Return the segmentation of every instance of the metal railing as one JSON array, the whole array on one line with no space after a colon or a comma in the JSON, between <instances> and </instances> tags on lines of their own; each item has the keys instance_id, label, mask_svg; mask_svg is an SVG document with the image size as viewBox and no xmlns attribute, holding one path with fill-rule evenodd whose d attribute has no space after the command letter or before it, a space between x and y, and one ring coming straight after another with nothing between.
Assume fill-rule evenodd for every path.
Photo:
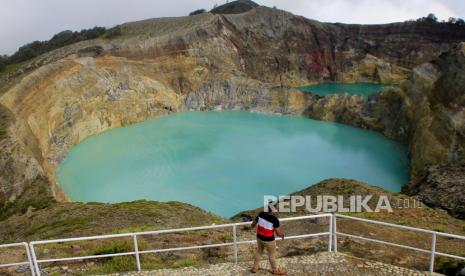
<instances>
[{"instance_id":1,"label":"metal railing","mask_svg":"<svg viewBox=\"0 0 465 276\"><path fill-rule=\"evenodd\" d=\"M0 245L0 248L5 247L24 246L28 257L28 262L4 264L0 264L0 268L14 266L25 265L29 265L32 276L41 276L40 265L46 263L71 261L134 255L136 263L137 269L139 272L141 268L140 254L144 254L211 248L218 247L233 247L233 259L236 264L238 260L238 246L244 244L251 244L256 242L256 240L250 240L238 241L237 232L237 227L241 226L250 225L251 222L236 223L175 229L119 234L95 236L39 241L35 241L28 243L21 243ZM298 239L322 236L328 236L328 252L332 251L337 252L337 236L357 239L417 251L430 254L429 269L432 273L434 269L434 260L436 255L463 260L465 260L465 257L453 255L436 251L436 237L440 236L465 240L465 236L461 236L411 227L355 217L337 214L320 214L314 215L286 218L280 219L282 222L321 218L329 218L328 231L308 234L297 235L286 237L286 240L293 239ZM36 246L46 244L70 242L76 241L97 240L116 238L128 238L132 238L134 250L129 252L98 255L45 259L39 259L36 254ZM341 232L337 230L337 218L364 222L407 230L431 234L432 235L431 246L429 250L365 237ZM142 236L175 233L193 231L216 229L228 229L232 229L232 242L183 247L143 250L139 250L138 237Z\"/></svg>"},{"instance_id":2,"label":"metal railing","mask_svg":"<svg viewBox=\"0 0 465 276\"><path fill-rule=\"evenodd\" d=\"M418 228L400 225L378 221L343 215L337 214L333 214L333 224L334 233L333 231L334 243L334 251L337 252L337 245L336 240L338 235L367 241L402 248L430 254L429 263L429 271L433 272L434 268L435 256L442 256L461 260L465 260L465 257L454 255L436 251L437 236L459 239L465 241L465 236L457 235L434 231ZM340 218L380 225L402 229L412 231L430 234L432 235L431 242L431 248L428 250L420 248L398 244L390 242L363 237L364 236L353 235L336 231L336 222L337 218Z\"/></svg>"},{"instance_id":3,"label":"metal railing","mask_svg":"<svg viewBox=\"0 0 465 276\"><path fill-rule=\"evenodd\" d=\"M30 270L32 275L36 275L34 273L33 261L31 256L29 247L28 243L24 242L20 243L16 243L0 245L0 250L1 248L20 247L24 247L28 261L24 262L20 262L3 264L0 263L0 268L10 267L14 266L29 265Z\"/></svg>"}]
</instances>

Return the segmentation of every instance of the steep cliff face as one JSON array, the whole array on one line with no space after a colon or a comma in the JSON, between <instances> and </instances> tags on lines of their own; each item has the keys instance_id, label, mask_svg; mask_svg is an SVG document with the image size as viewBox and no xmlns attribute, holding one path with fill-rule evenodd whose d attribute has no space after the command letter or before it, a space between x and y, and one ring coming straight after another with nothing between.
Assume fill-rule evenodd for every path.
<instances>
[{"instance_id":1,"label":"steep cliff face","mask_svg":"<svg viewBox=\"0 0 465 276\"><path fill-rule=\"evenodd\" d=\"M412 165L414 169L414 174L421 171L421 168L436 164L461 162L465 160L464 140L465 114L465 44L462 43L433 62L423 64L414 69L412 76L405 84L405 90L407 94L406 100L411 107L410 117L412 121L412 134L411 141Z\"/></svg>"},{"instance_id":2,"label":"steep cliff face","mask_svg":"<svg viewBox=\"0 0 465 276\"><path fill-rule=\"evenodd\" d=\"M304 114L312 118L327 121L334 121L351 125L357 127L369 129L383 133L387 137L401 142L408 143L409 137L410 122L407 116L408 108L404 103L404 94L402 90L394 88L384 89L380 94L371 95L368 99L360 95L333 94L322 97L314 96L311 104L309 105Z\"/></svg>"},{"instance_id":3,"label":"steep cliff face","mask_svg":"<svg viewBox=\"0 0 465 276\"><path fill-rule=\"evenodd\" d=\"M383 25L348 25L338 24L343 30L347 44L355 48L361 48L367 53L377 57L390 63L399 65L408 68L412 68L418 65L432 60L438 57L438 53L442 53L452 48L449 42L454 42L458 43L464 40L463 33L463 26L447 24L439 24L435 22L426 20L427 21L414 22L394 23Z\"/></svg>"},{"instance_id":4,"label":"steep cliff face","mask_svg":"<svg viewBox=\"0 0 465 276\"><path fill-rule=\"evenodd\" d=\"M465 189L465 64L465 43L461 43L451 51L443 55L433 62L423 64L415 69L412 77L405 85L405 89L408 93L408 101L412 107L409 116L412 122L412 134L410 143L411 161L413 179L403 190L410 194L416 194L430 205L441 207L460 217L465 219L465 199L462 194Z\"/></svg>"},{"instance_id":5,"label":"steep cliff face","mask_svg":"<svg viewBox=\"0 0 465 276\"><path fill-rule=\"evenodd\" d=\"M158 57L152 53L155 49L144 49L144 52L131 51L132 44L124 45L130 49L120 47L115 55L94 56L87 54L75 54L40 67L26 76L3 95L1 103L13 112L16 119L9 128L9 137L5 141L5 148L2 152L3 161L2 198L13 200L20 194L25 186L39 175L44 175L54 184L54 171L65 156L69 148L90 136L112 128L146 120L174 112L189 110L222 109L241 109L264 112L301 114L307 105L307 100L311 95L300 92L293 93L281 90L274 85L249 78L235 68L234 52L231 45L221 40L205 40L200 50L215 49L225 49L206 57L197 55L195 50L178 51L170 52L171 48L178 46L171 44L161 49L167 53ZM55 197L65 201L65 196L53 184ZM231 58L221 54L231 52Z\"/></svg>"},{"instance_id":6,"label":"steep cliff face","mask_svg":"<svg viewBox=\"0 0 465 276\"><path fill-rule=\"evenodd\" d=\"M463 195L465 188L465 163L463 162L452 163L448 163L430 166L423 170L421 174L405 186L403 190L406 194L415 195L426 204L433 207L437 207L446 210L455 217L462 219L465 219L465 198Z\"/></svg>"},{"instance_id":7,"label":"steep cliff face","mask_svg":"<svg viewBox=\"0 0 465 276\"><path fill-rule=\"evenodd\" d=\"M355 39L350 39L350 31L338 25L322 23L295 16L289 13L279 10L260 7L240 15L228 15L223 17L227 27L234 31L230 39L239 49L238 54L245 73L254 78L286 85L305 84L309 81L332 80L353 82L358 81L379 81L389 83L397 83L406 78L409 68L394 64L372 55Z\"/></svg>"},{"instance_id":8,"label":"steep cliff face","mask_svg":"<svg viewBox=\"0 0 465 276\"><path fill-rule=\"evenodd\" d=\"M122 24L123 36L113 40L97 40L78 43L44 55L25 67L1 86L3 94L0 104L10 110L14 117L9 126L7 138L0 142L2 149L0 156L0 201L14 200L33 179L45 175L54 186L54 171L66 155L69 148L88 137L109 129L180 111L215 109L235 109L297 115L306 114L312 117L343 122L380 131L391 137L406 141L410 132L409 116L393 116L399 112L407 112L410 96L404 95L405 91L397 90L384 92L367 100L357 96L337 95L324 98L289 89L287 87L324 80L353 81L374 81L399 83L407 78L415 66L427 59L431 59L449 49L460 39L465 40L465 30L447 36L439 29L433 29L426 33L412 30L411 24L386 25L369 27L322 23L295 16L280 10L259 7L242 14L224 15L207 14L178 18L166 18ZM399 62L403 53L412 53L407 62ZM65 200L65 196L54 188L55 197ZM389 42L384 46L375 46L383 44L382 37L387 37ZM420 154L412 148L412 153ZM411 104L417 104L413 98Z\"/></svg>"}]
</instances>

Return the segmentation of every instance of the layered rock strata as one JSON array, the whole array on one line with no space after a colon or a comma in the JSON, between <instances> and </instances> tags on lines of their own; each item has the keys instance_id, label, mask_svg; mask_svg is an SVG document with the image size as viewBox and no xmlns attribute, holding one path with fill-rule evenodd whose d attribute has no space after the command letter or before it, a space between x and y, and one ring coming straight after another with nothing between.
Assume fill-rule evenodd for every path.
<instances>
[{"instance_id":1,"label":"layered rock strata","mask_svg":"<svg viewBox=\"0 0 465 276\"><path fill-rule=\"evenodd\" d=\"M100 39L74 44L47 54L35 60L8 78L1 86L2 94L0 104L10 110L14 117L10 123L7 138L1 141L0 168L0 201L14 200L29 182L41 175L46 176L55 188L54 172L66 155L69 148L86 138L106 130L180 111L218 109L237 109L261 112L310 116L317 119L332 120L383 132L386 136L410 143L413 177L427 167L448 160L459 160L463 155L462 102L463 89L455 89L453 85L465 83L461 78L463 45L452 50L454 57L439 56L444 52L451 50L460 40L465 40L465 31L438 24L427 26L414 22L373 26L328 24L310 20L275 9L257 7L245 13L226 15L208 13L189 17L148 20L121 25L123 36L112 40ZM359 96L334 95L323 98L291 89L289 87L320 81L372 81L386 83L401 83L409 78L409 82L397 90L390 90L366 99ZM55 190L57 199L66 199ZM435 107L425 103L439 103Z\"/></svg>"}]
</instances>

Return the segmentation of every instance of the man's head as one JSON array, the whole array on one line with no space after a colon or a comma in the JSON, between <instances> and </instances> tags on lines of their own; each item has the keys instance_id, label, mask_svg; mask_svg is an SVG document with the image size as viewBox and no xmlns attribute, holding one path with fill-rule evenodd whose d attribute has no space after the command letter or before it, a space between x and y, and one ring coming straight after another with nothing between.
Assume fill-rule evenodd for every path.
<instances>
[{"instance_id":1,"label":"man's head","mask_svg":"<svg viewBox=\"0 0 465 276\"><path fill-rule=\"evenodd\" d=\"M268 213L272 214L277 212L277 202L271 200L268 202L267 211Z\"/></svg>"}]
</instances>

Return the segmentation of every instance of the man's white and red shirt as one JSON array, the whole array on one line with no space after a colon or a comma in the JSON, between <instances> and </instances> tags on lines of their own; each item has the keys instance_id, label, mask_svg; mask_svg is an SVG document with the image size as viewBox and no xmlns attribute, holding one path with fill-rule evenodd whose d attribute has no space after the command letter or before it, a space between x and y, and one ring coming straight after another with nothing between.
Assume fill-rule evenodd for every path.
<instances>
[{"instance_id":1,"label":"man's white and red shirt","mask_svg":"<svg viewBox=\"0 0 465 276\"><path fill-rule=\"evenodd\" d=\"M255 218L255 222L257 223L257 238L258 238L263 241L271 241L275 240L275 235L274 237L275 229L280 227L279 219L270 213L262 212Z\"/></svg>"}]
</instances>

